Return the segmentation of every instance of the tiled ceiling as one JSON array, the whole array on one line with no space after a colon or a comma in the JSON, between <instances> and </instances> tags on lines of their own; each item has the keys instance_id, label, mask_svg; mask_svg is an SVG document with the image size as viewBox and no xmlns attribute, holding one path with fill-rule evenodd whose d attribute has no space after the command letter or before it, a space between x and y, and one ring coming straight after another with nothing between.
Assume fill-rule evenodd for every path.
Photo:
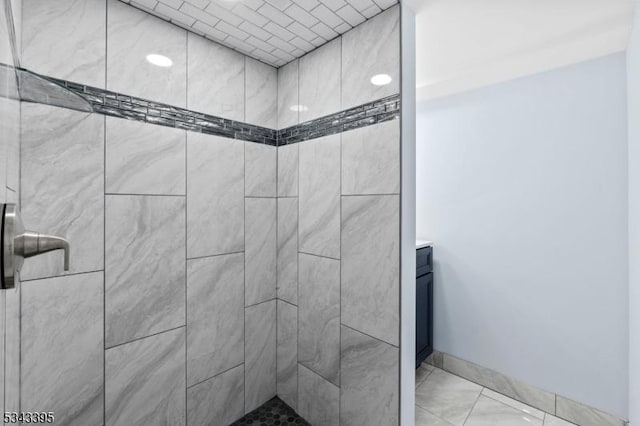
<instances>
[{"instance_id":1,"label":"tiled ceiling","mask_svg":"<svg viewBox=\"0 0 640 426\"><path fill-rule=\"evenodd\" d=\"M145 11L273 66L279 67L325 43L397 3L399 0L120 0Z\"/></svg>"}]
</instances>

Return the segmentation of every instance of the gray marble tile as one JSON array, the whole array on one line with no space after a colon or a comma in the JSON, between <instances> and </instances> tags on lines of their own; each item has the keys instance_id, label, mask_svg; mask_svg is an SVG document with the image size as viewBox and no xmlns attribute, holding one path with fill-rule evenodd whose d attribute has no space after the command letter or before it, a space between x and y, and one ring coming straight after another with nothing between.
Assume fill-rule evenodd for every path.
<instances>
[{"instance_id":1,"label":"gray marble tile","mask_svg":"<svg viewBox=\"0 0 640 426\"><path fill-rule=\"evenodd\" d=\"M245 227L246 233L245 250L245 306L253 305L276 297L276 253L277 249L276 232L276 211L277 207L275 198L245 198Z\"/></svg>"},{"instance_id":2,"label":"gray marble tile","mask_svg":"<svg viewBox=\"0 0 640 426\"><path fill-rule=\"evenodd\" d=\"M424 363L420 365L420 366L416 371L415 382L417 388L434 370L434 366Z\"/></svg>"},{"instance_id":3,"label":"gray marble tile","mask_svg":"<svg viewBox=\"0 0 640 426\"><path fill-rule=\"evenodd\" d=\"M295 305L298 304L298 198L280 198L277 200L278 206L277 213L278 217L277 230L277 297Z\"/></svg>"},{"instance_id":4,"label":"gray marble tile","mask_svg":"<svg viewBox=\"0 0 640 426\"><path fill-rule=\"evenodd\" d=\"M225 425L230 424L244 415L244 363L219 375L187 389L187 424L193 426L214 425L218 424Z\"/></svg>"},{"instance_id":5,"label":"gray marble tile","mask_svg":"<svg viewBox=\"0 0 640 426\"><path fill-rule=\"evenodd\" d=\"M539 410L496 392L486 388L482 390L482 395L505 404L522 412L528 416L534 417L541 420L544 420L545 414L543 411Z\"/></svg>"},{"instance_id":6,"label":"gray marble tile","mask_svg":"<svg viewBox=\"0 0 640 426\"><path fill-rule=\"evenodd\" d=\"M443 368L446 370L491 389L511 398L529 405L545 412L555 412L555 394L534 387L492 370L446 354L443 354Z\"/></svg>"},{"instance_id":7,"label":"gray marble tile","mask_svg":"<svg viewBox=\"0 0 640 426\"><path fill-rule=\"evenodd\" d=\"M399 228L399 196L393 195L384 196L346 196L342 198L342 323L393 345L399 346Z\"/></svg>"},{"instance_id":8,"label":"gray marble tile","mask_svg":"<svg viewBox=\"0 0 640 426\"><path fill-rule=\"evenodd\" d=\"M187 253L189 258L244 251L244 142L215 136L187 132Z\"/></svg>"},{"instance_id":9,"label":"gray marble tile","mask_svg":"<svg viewBox=\"0 0 640 426\"><path fill-rule=\"evenodd\" d=\"M482 387L469 381L439 369L437 369L416 389L415 400L417 405L429 411L439 417L457 426L462 426L482 391Z\"/></svg>"},{"instance_id":10,"label":"gray marble tile","mask_svg":"<svg viewBox=\"0 0 640 426\"><path fill-rule=\"evenodd\" d=\"M22 62L22 66L34 72L93 86L105 88L105 75L106 43L105 39L106 9L104 0L23 0Z\"/></svg>"},{"instance_id":11,"label":"gray marble tile","mask_svg":"<svg viewBox=\"0 0 640 426\"><path fill-rule=\"evenodd\" d=\"M573 426L574 424L549 414L546 414L544 420L544 426Z\"/></svg>"},{"instance_id":12,"label":"gray marble tile","mask_svg":"<svg viewBox=\"0 0 640 426\"><path fill-rule=\"evenodd\" d=\"M245 196L250 197L276 197L277 156L277 148L272 146L248 142L245 145Z\"/></svg>"},{"instance_id":13,"label":"gray marble tile","mask_svg":"<svg viewBox=\"0 0 640 426\"><path fill-rule=\"evenodd\" d=\"M303 254L299 255L299 324L298 361L303 365L333 383L339 386L340 376L340 262L336 260Z\"/></svg>"},{"instance_id":14,"label":"gray marble tile","mask_svg":"<svg viewBox=\"0 0 640 426\"><path fill-rule=\"evenodd\" d=\"M277 148L278 156L278 170L277 175L278 196L283 197L294 196L298 196L298 157L299 143L282 146Z\"/></svg>"},{"instance_id":15,"label":"gray marble tile","mask_svg":"<svg viewBox=\"0 0 640 426\"><path fill-rule=\"evenodd\" d=\"M399 6L395 6L342 35L342 109L346 109L387 96L400 92L400 35ZM393 79L388 85L378 86L371 83L371 77L380 74L387 74Z\"/></svg>"},{"instance_id":16,"label":"gray marble tile","mask_svg":"<svg viewBox=\"0 0 640 426\"><path fill-rule=\"evenodd\" d=\"M305 122L320 117L337 112L341 110L341 38L340 37L312 51L299 59L299 103L301 107L299 118L300 122Z\"/></svg>"},{"instance_id":17,"label":"gray marble tile","mask_svg":"<svg viewBox=\"0 0 640 426\"><path fill-rule=\"evenodd\" d=\"M471 412L464 426L526 426L530 425L535 426L542 426L543 422L541 419L528 415L519 410L515 409L488 397L481 395Z\"/></svg>"},{"instance_id":18,"label":"gray marble tile","mask_svg":"<svg viewBox=\"0 0 640 426\"><path fill-rule=\"evenodd\" d=\"M246 80L245 109L246 116L244 121L248 123L273 129L277 127L277 108L278 88L277 69L271 66L251 58L245 57Z\"/></svg>"},{"instance_id":19,"label":"gray marble tile","mask_svg":"<svg viewBox=\"0 0 640 426\"><path fill-rule=\"evenodd\" d=\"M185 195L186 187L186 131L139 122L110 117L106 117L106 193L136 194L177 195Z\"/></svg>"},{"instance_id":20,"label":"gray marble tile","mask_svg":"<svg viewBox=\"0 0 640 426\"><path fill-rule=\"evenodd\" d=\"M186 53L186 31L169 23L117 0L107 0L108 9L107 36L107 89L126 94L181 107L186 107L186 78L187 74ZM173 62L171 66L164 67L151 64L146 58L148 54L158 54L169 58Z\"/></svg>"},{"instance_id":21,"label":"gray marble tile","mask_svg":"<svg viewBox=\"0 0 640 426\"><path fill-rule=\"evenodd\" d=\"M335 258L340 258L340 149L340 135L332 135L325 137L300 143L299 152L299 250L306 253Z\"/></svg>"},{"instance_id":22,"label":"gray marble tile","mask_svg":"<svg viewBox=\"0 0 640 426\"><path fill-rule=\"evenodd\" d=\"M352 425L399 425L399 349L388 344L346 327L342 326L341 333L341 378L340 397L341 401L340 424L345 426Z\"/></svg>"},{"instance_id":23,"label":"gray marble tile","mask_svg":"<svg viewBox=\"0 0 640 426\"><path fill-rule=\"evenodd\" d=\"M597 409L561 396L557 394L556 401L556 416L582 426L625 426L625 422L617 417Z\"/></svg>"},{"instance_id":24,"label":"gray marble tile","mask_svg":"<svg viewBox=\"0 0 640 426\"><path fill-rule=\"evenodd\" d=\"M113 425L182 425L186 424L185 339L185 327L169 331L106 350L105 355L105 425Z\"/></svg>"},{"instance_id":25,"label":"gray marble tile","mask_svg":"<svg viewBox=\"0 0 640 426\"><path fill-rule=\"evenodd\" d=\"M197 111L238 121L245 121L245 64L244 55L192 33L188 34L188 108Z\"/></svg>"},{"instance_id":26,"label":"gray marble tile","mask_svg":"<svg viewBox=\"0 0 640 426\"><path fill-rule=\"evenodd\" d=\"M452 426L451 423L441 419L422 408L416 405L415 410L415 426Z\"/></svg>"},{"instance_id":27,"label":"gray marble tile","mask_svg":"<svg viewBox=\"0 0 640 426\"><path fill-rule=\"evenodd\" d=\"M336 386L310 370L299 364L298 365L298 387L299 391L297 412L306 420L315 426L334 426L339 424L340 420L340 389Z\"/></svg>"},{"instance_id":28,"label":"gray marble tile","mask_svg":"<svg viewBox=\"0 0 640 426\"><path fill-rule=\"evenodd\" d=\"M3 103L6 103L6 107L2 111L3 116L3 136L6 147L6 181L5 183L7 188L19 193L20 189L19 185L20 177L20 124L21 102L16 99L2 99ZM4 125L6 122L7 126Z\"/></svg>"},{"instance_id":29,"label":"gray marble tile","mask_svg":"<svg viewBox=\"0 0 640 426\"><path fill-rule=\"evenodd\" d=\"M21 178L21 209L24 222L30 229L64 237L70 241L70 273L74 273L103 270L104 260L104 117L96 114L89 114L43 105L24 103L22 107ZM54 276L63 274L63 255L57 250L26 261L21 274L23 280Z\"/></svg>"},{"instance_id":30,"label":"gray marble tile","mask_svg":"<svg viewBox=\"0 0 640 426\"><path fill-rule=\"evenodd\" d=\"M277 392L276 383L276 347L277 343L276 326L276 301L273 300L246 308L245 310L245 413L250 412L275 396Z\"/></svg>"},{"instance_id":31,"label":"gray marble tile","mask_svg":"<svg viewBox=\"0 0 640 426\"><path fill-rule=\"evenodd\" d=\"M342 135L342 195L381 194L398 194L400 190L400 131L399 120L394 120L345 132Z\"/></svg>"},{"instance_id":32,"label":"gray marble tile","mask_svg":"<svg viewBox=\"0 0 640 426\"><path fill-rule=\"evenodd\" d=\"M63 277L52 278L23 283L22 289L21 408L25 411L39 412L48 410L55 411L56 423L82 426L103 425L103 272L96 272Z\"/></svg>"},{"instance_id":33,"label":"gray marble tile","mask_svg":"<svg viewBox=\"0 0 640 426\"><path fill-rule=\"evenodd\" d=\"M244 362L244 253L188 260L187 265L187 385L190 386L210 378Z\"/></svg>"},{"instance_id":34,"label":"gray marble tile","mask_svg":"<svg viewBox=\"0 0 640 426\"><path fill-rule=\"evenodd\" d=\"M297 405L297 388L298 384L297 371L298 309L297 307L288 303L278 300L277 303L277 394L286 404L295 409Z\"/></svg>"},{"instance_id":35,"label":"gray marble tile","mask_svg":"<svg viewBox=\"0 0 640 426\"><path fill-rule=\"evenodd\" d=\"M292 126L299 123L299 114L298 107L299 103L298 82L298 75L299 61L295 60L278 69L278 89L277 120L278 118L277 128L281 129Z\"/></svg>"},{"instance_id":36,"label":"gray marble tile","mask_svg":"<svg viewBox=\"0 0 640 426\"><path fill-rule=\"evenodd\" d=\"M106 198L105 285L105 340L108 347L177 327L185 324L185 199L180 197L110 195Z\"/></svg>"}]
</instances>

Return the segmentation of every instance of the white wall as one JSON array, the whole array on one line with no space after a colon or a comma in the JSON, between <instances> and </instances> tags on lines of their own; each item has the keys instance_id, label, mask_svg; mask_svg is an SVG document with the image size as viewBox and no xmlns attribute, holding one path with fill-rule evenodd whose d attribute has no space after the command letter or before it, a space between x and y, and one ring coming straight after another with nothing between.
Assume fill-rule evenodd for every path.
<instances>
[{"instance_id":1,"label":"white wall","mask_svg":"<svg viewBox=\"0 0 640 426\"><path fill-rule=\"evenodd\" d=\"M418 106L417 167L417 237L435 241L435 348L496 370L526 382L626 418L627 414L628 311L627 236L627 121L624 53L614 55L422 104Z\"/></svg>"},{"instance_id":2,"label":"white wall","mask_svg":"<svg viewBox=\"0 0 640 426\"><path fill-rule=\"evenodd\" d=\"M636 8L634 16L634 27L627 53L627 68L629 133L628 156L629 180L629 278L630 290L629 301L630 323L629 382L629 417L633 425L640 425L640 2L636 1Z\"/></svg>"}]
</instances>

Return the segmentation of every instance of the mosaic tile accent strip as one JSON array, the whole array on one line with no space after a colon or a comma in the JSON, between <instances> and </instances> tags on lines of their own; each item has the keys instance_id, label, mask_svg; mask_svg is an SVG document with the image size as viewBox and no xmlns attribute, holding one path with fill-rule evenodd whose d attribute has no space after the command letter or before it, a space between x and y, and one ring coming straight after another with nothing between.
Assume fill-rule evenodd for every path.
<instances>
[{"instance_id":1,"label":"mosaic tile accent strip","mask_svg":"<svg viewBox=\"0 0 640 426\"><path fill-rule=\"evenodd\" d=\"M277 130L205 114L167 104L160 103L51 77L38 75L19 68L19 72L31 78L20 78L21 85L20 90L22 100L48 104L73 109L85 110L84 101L93 112L116 117L191 131L275 146L282 146L317 138L400 118L400 95L396 94L345 110L283 129ZM68 89L70 96L60 96L61 88ZM35 80L53 83L48 85L40 83L34 84Z\"/></svg>"},{"instance_id":2,"label":"mosaic tile accent strip","mask_svg":"<svg viewBox=\"0 0 640 426\"><path fill-rule=\"evenodd\" d=\"M254 426L271 425L294 426L312 426L301 417L290 407L277 397L275 397L231 425L232 426Z\"/></svg>"},{"instance_id":3,"label":"mosaic tile accent strip","mask_svg":"<svg viewBox=\"0 0 640 426\"><path fill-rule=\"evenodd\" d=\"M277 134L278 146L282 146L303 141L317 138L346 131L400 118L400 95L396 94L378 100L332 114L278 131Z\"/></svg>"},{"instance_id":4,"label":"mosaic tile accent strip","mask_svg":"<svg viewBox=\"0 0 640 426\"><path fill-rule=\"evenodd\" d=\"M88 101L96 113L170 127L219 136L276 146L276 131L271 129L201 113L170 105L151 101L123 94L50 77L43 77L48 80L66 88Z\"/></svg>"}]
</instances>

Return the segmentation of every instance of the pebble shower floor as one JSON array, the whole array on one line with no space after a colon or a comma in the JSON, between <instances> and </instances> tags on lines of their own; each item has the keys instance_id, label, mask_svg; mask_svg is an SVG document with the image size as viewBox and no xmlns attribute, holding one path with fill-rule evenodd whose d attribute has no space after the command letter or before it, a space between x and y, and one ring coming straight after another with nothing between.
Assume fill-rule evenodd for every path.
<instances>
[{"instance_id":1,"label":"pebble shower floor","mask_svg":"<svg viewBox=\"0 0 640 426\"><path fill-rule=\"evenodd\" d=\"M232 426L265 426L269 425L292 426L312 426L302 418L290 407L277 397L275 397L255 410L249 413L241 419L232 424Z\"/></svg>"}]
</instances>

